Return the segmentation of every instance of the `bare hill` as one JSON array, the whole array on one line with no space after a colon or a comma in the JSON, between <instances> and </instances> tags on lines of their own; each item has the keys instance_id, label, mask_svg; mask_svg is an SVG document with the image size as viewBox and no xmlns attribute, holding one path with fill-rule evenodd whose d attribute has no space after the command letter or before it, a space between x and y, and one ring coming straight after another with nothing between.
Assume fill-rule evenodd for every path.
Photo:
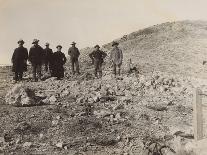
<instances>
[{"instance_id":1,"label":"bare hill","mask_svg":"<svg viewBox=\"0 0 207 155\"><path fill-rule=\"evenodd\" d=\"M133 62L139 65L143 72L156 71L166 72L174 74L178 74L187 75L198 77L207 77L206 67L203 65L203 61L207 59L207 22L201 21L180 21L178 22L169 22L157 25L144 29L132 33L128 35L124 35L122 38L115 40L120 43L120 47L123 49L125 58L125 64L127 61L127 59L132 58ZM110 50L111 46L111 43L103 45L105 50ZM84 50L87 54L90 50L89 48Z\"/></svg>"}]
</instances>

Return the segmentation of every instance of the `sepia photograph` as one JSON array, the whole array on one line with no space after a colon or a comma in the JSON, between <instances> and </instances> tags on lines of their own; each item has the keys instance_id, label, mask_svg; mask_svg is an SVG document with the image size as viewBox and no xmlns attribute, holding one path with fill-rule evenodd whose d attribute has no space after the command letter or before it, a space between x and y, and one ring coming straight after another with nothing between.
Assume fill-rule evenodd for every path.
<instances>
[{"instance_id":1,"label":"sepia photograph","mask_svg":"<svg viewBox=\"0 0 207 155\"><path fill-rule=\"evenodd\" d=\"M207 155L207 8L207 1L203 0L0 0L0 155Z\"/></svg>"}]
</instances>

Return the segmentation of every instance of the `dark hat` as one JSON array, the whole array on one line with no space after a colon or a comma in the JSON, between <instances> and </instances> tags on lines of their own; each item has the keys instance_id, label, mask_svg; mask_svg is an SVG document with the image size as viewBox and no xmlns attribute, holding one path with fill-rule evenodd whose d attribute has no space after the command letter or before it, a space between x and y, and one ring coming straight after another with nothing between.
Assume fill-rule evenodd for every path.
<instances>
[{"instance_id":1,"label":"dark hat","mask_svg":"<svg viewBox=\"0 0 207 155\"><path fill-rule=\"evenodd\" d=\"M16 43L20 44L18 43L24 43L22 44L26 43L21 39Z\"/></svg>"},{"instance_id":2,"label":"dark hat","mask_svg":"<svg viewBox=\"0 0 207 155\"><path fill-rule=\"evenodd\" d=\"M112 46L117 45L119 45L119 43L114 41L112 42Z\"/></svg>"},{"instance_id":3,"label":"dark hat","mask_svg":"<svg viewBox=\"0 0 207 155\"><path fill-rule=\"evenodd\" d=\"M60 47L61 48L63 47L61 45L57 45L56 48Z\"/></svg>"},{"instance_id":4,"label":"dark hat","mask_svg":"<svg viewBox=\"0 0 207 155\"><path fill-rule=\"evenodd\" d=\"M71 44L71 45L75 45L76 43L73 41Z\"/></svg>"},{"instance_id":5,"label":"dark hat","mask_svg":"<svg viewBox=\"0 0 207 155\"><path fill-rule=\"evenodd\" d=\"M98 47L99 48L101 47L99 45L95 45L94 48Z\"/></svg>"},{"instance_id":6,"label":"dark hat","mask_svg":"<svg viewBox=\"0 0 207 155\"><path fill-rule=\"evenodd\" d=\"M40 41L38 39L34 39L32 43L32 44L37 43Z\"/></svg>"},{"instance_id":7,"label":"dark hat","mask_svg":"<svg viewBox=\"0 0 207 155\"><path fill-rule=\"evenodd\" d=\"M47 42L46 41L45 46L49 46L49 43Z\"/></svg>"}]
</instances>

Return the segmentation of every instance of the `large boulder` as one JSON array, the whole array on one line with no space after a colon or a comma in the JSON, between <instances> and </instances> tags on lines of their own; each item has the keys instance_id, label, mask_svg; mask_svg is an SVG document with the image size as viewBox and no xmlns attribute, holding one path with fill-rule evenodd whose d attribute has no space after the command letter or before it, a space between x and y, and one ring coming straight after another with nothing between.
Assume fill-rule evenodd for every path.
<instances>
[{"instance_id":1,"label":"large boulder","mask_svg":"<svg viewBox=\"0 0 207 155\"><path fill-rule=\"evenodd\" d=\"M16 84L6 95L5 97L6 103L11 105L19 107L26 106L33 106L38 105L42 103L40 97L37 97L35 94L34 90L30 88L29 87L22 84Z\"/></svg>"}]
</instances>

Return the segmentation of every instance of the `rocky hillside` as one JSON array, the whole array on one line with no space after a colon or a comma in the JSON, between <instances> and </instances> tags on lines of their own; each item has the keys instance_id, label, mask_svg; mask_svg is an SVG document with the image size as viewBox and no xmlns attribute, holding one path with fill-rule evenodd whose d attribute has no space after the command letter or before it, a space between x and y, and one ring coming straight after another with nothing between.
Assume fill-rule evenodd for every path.
<instances>
[{"instance_id":1,"label":"rocky hillside","mask_svg":"<svg viewBox=\"0 0 207 155\"><path fill-rule=\"evenodd\" d=\"M201 78L206 77L205 66L202 64L205 59L205 38L207 38L206 22L194 21L196 22L184 21L183 22L167 23L150 27L146 29L127 35L117 40L124 52L124 69L120 77L114 78L111 74L111 69L107 62L104 66L103 77L100 79L95 79L93 73L93 68L87 55L93 48L88 48L81 50L81 75L72 75L69 64L65 65L66 71L64 80L58 80L45 74L42 81L36 82L31 81L31 71L24 76L24 81L14 85L11 78L9 68L0 68L1 75L0 82L1 87L0 96L2 106L0 106L0 153L9 154L63 154L76 155L80 154L89 155L145 155L154 150L156 145L158 150L163 147L162 151L163 155L184 155L192 155L194 147L193 143L192 110L193 90L197 87L207 90L206 87L207 80ZM127 74L127 61L130 57L138 66L140 73ZM108 52L111 47L111 43L103 45L103 49Z\"/></svg>"},{"instance_id":2,"label":"rocky hillside","mask_svg":"<svg viewBox=\"0 0 207 155\"><path fill-rule=\"evenodd\" d=\"M120 43L120 47L124 50L125 62L131 57L132 61L139 65L143 73L147 73L154 70L159 71L175 74L189 75L197 77L207 77L206 66L203 65L203 61L207 59L207 22L201 21L181 21L179 22L165 23L157 25L126 35L121 38L116 40ZM105 50L110 50L111 46L111 42L103 46ZM86 49L82 51L88 53L90 50L90 48Z\"/></svg>"}]
</instances>

